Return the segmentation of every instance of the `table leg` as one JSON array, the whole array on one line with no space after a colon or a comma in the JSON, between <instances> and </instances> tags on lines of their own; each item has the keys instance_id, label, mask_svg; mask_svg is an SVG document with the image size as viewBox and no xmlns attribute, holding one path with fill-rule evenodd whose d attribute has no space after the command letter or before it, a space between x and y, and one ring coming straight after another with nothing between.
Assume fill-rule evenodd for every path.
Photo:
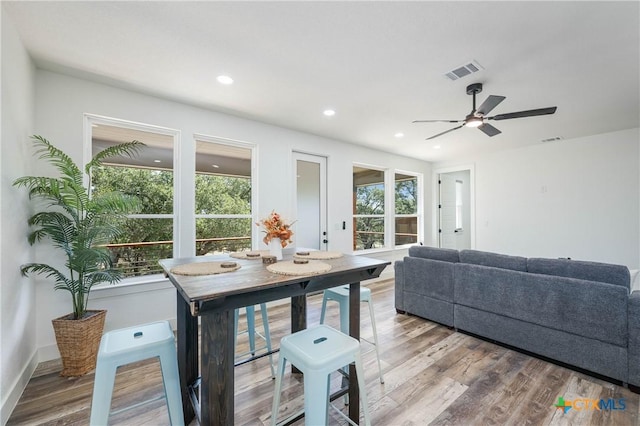
<instances>
[{"instance_id":1,"label":"table leg","mask_svg":"<svg viewBox=\"0 0 640 426\"><path fill-rule=\"evenodd\" d=\"M360 341L360 282L350 283L349 302L349 335ZM359 416L360 402L358 385L356 377L355 364L350 364L349 369L349 418L357 424L359 423Z\"/></svg>"},{"instance_id":2,"label":"table leg","mask_svg":"<svg viewBox=\"0 0 640 426\"><path fill-rule=\"evenodd\" d=\"M200 425L233 426L234 420L234 309L221 311L214 311L201 316L201 389L200 404L201 414Z\"/></svg>"},{"instance_id":3,"label":"table leg","mask_svg":"<svg viewBox=\"0 0 640 426\"><path fill-rule=\"evenodd\" d=\"M189 424L195 416L194 410L190 400L188 387L194 383L198 376L198 318L191 315L188 303L184 299L179 292L177 295L177 353L181 392L184 417L185 424Z\"/></svg>"},{"instance_id":4,"label":"table leg","mask_svg":"<svg viewBox=\"0 0 640 426\"><path fill-rule=\"evenodd\" d=\"M291 332L292 334L296 332L307 328L306 313L307 307L306 298L306 294L291 297ZM297 368L292 365L292 373L302 373Z\"/></svg>"}]
</instances>

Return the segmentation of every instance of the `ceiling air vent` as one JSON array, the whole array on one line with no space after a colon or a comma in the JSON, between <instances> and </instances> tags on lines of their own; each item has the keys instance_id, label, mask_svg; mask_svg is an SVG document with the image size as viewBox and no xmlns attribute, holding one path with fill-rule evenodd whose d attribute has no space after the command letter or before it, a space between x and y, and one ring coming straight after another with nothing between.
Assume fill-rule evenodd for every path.
<instances>
[{"instance_id":1,"label":"ceiling air vent","mask_svg":"<svg viewBox=\"0 0 640 426\"><path fill-rule=\"evenodd\" d=\"M461 66L460 66L455 69L451 71L446 73L445 76L452 81L456 80L484 69L477 61L473 60Z\"/></svg>"}]
</instances>

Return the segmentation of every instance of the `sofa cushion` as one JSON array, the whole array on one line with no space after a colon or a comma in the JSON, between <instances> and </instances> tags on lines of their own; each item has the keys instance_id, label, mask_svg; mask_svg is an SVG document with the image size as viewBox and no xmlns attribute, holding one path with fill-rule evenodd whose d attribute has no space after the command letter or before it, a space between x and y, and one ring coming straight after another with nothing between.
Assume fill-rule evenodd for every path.
<instances>
[{"instance_id":1,"label":"sofa cushion","mask_svg":"<svg viewBox=\"0 0 640 426\"><path fill-rule=\"evenodd\" d=\"M403 261L404 267L404 291L410 293L414 293L449 302L453 302L454 270L455 263L414 257L405 257ZM404 304L407 305L410 294L404 294Z\"/></svg>"},{"instance_id":2,"label":"sofa cushion","mask_svg":"<svg viewBox=\"0 0 640 426\"><path fill-rule=\"evenodd\" d=\"M621 286L563 277L528 273L461 263L455 265L455 289L454 300L459 304L547 327L621 346L627 347L627 307L628 291Z\"/></svg>"},{"instance_id":3,"label":"sofa cushion","mask_svg":"<svg viewBox=\"0 0 640 426\"><path fill-rule=\"evenodd\" d=\"M560 331L496 314L459 305L455 305L454 314L456 328L487 338L566 363L603 375L619 380L632 383L630 374L631 364L627 365L627 348L622 346L614 345L590 338Z\"/></svg>"},{"instance_id":4,"label":"sofa cushion","mask_svg":"<svg viewBox=\"0 0 640 426\"><path fill-rule=\"evenodd\" d=\"M559 276L600 282L622 286L629 290L630 287L630 274L629 269L625 266L594 262L562 259L531 258L527 260L527 270L532 273Z\"/></svg>"},{"instance_id":5,"label":"sofa cushion","mask_svg":"<svg viewBox=\"0 0 640 426\"><path fill-rule=\"evenodd\" d=\"M452 249L447 249L424 246L411 246L408 252L410 257L415 257L450 262L459 262L459 254L458 250Z\"/></svg>"},{"instance_id":6,"label":"sofa cushion","mask_svg":"<svg viewBox=\"0 0 640 426\"><path fill-rule=\"evenodd\" d=\"M527 259L524 257L507 255L489 252L474 250L462 250L460 253L460 262L479 265L487 266L524 272L527 271Z\"/></svg>"}]
</instances>

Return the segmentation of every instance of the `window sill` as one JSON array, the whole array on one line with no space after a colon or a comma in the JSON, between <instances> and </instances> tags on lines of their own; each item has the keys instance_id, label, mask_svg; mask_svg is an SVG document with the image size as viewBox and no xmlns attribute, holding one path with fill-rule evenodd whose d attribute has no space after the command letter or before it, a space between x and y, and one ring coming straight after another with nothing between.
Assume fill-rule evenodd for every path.
<instances>
[{"instance_id":1,"label":"window sill","mask_svg":"<svg viewBox=\"0 0 640 426\"><path fill-rule=\"evenodd\" d=\"M374 254L383 253L395 252L401 250L405 250L416 244L411 244L409 245L397 246L393 248L382 248L363 250L353 251L352 254L356 256L361 256L359 255L365 256Z\"/></svg>"},{"instance_id":2,"label":"window sill","mask_svg":"<svg viewBox=\"0 0 640 426\"><path fill-rule=\"evenodd\" d=\"M110 285L108 284L103 284L93 287L91 291L93 299L107 298L116 296L154 291L169 289L173 289L173 285L161 274L156 275L126 279L117 284Z\"/></svg>"}]
</instances>

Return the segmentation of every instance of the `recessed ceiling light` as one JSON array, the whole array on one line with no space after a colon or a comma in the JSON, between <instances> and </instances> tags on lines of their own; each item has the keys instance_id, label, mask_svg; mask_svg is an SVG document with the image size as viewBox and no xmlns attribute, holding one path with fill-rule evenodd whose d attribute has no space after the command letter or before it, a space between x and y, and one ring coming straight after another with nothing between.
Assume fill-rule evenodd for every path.
<instances>
[{"instance_id":1,"label":"recessed ceiling light","mask_svg":"<svg viewBox=\"0 0 640 426\"><path fill-rule=\"evenodd\" d=\"M441 147L440 145L434 145L433 148L434 149L438 150L442 148Z\"/></svg>"},{"instance_id":2,"label":"recessed ceiling light","mask_svg":"<svg viewBox=\"0 0 640 426\"><path fill-rule=\"evenodd\" d=\"M154 161L154 163L161 163L161 160L157 159L156 159L152 161Z\"/></svg>"},{"instance_id":3,"label":"recessed ceiling light","mask_svg":"<svg viewBox=\"0 0 640 426\"><path fill-rule=\"evenodd\" d=\"M328 109L323 112L324 115L330 117L330 116L334 116L335 115L335 111L331 109Z\"/></svg>"},{"instance_id":4,"label":"recessed ceiling light","mask_svg":"<svg viewBox=\"0 0 640 426\"><path fill-rule=\"evenodd\" d=\"M221 75L217 77L217 81L222 84L227 85L229 85L233 83L233 79L230 77L225 75Z\"/></svg>"},{"instance_id":5,"label":"recessed ceiling light","mask_svg":"<svg viewBox=\"0 0 640 426\"><path fill-rule=\"evenodd\" d=\"M394 135L397 138L401 138L405 135L403 133L399 132Z\"/></svg>"},{"instance_id":6,"label":"recessed ceiling light","mask_svg":"<svg viewBox=\"0 0 640 426\"><path fill-rule=\"evenodd\" d=\"M212 167L215 168L219 168L220 166L216 164L213 164Z\"/></svg>"}]
</instances>

